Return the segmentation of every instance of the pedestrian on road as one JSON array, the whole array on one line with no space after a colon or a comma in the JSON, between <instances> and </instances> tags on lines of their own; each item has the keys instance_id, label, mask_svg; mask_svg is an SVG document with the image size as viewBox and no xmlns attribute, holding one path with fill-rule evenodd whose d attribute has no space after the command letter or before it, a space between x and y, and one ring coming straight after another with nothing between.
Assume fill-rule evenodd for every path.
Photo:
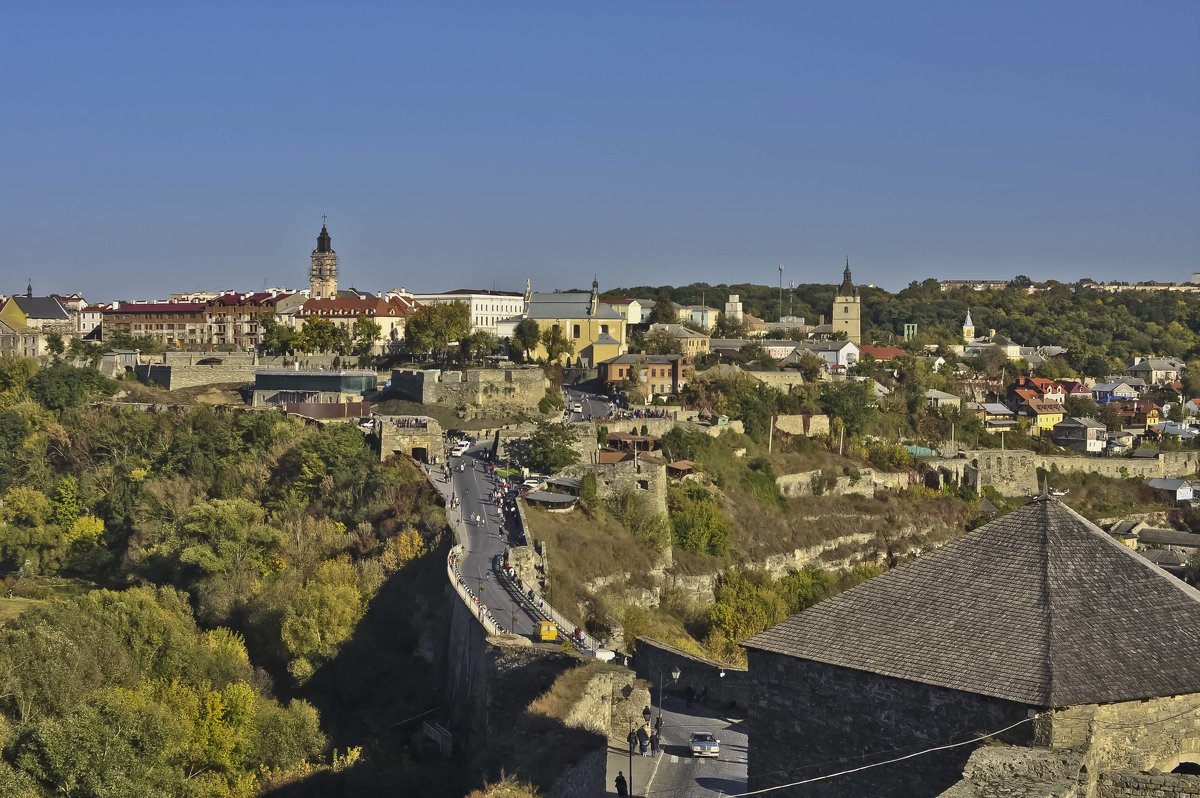
<instances>
[{"instance_id":1,"label":"pedestrian on road","mask_svg":"<svg viewBox=\"0 0 1200 798\"><path fill-rule=\"evenodd\" d=\"M641 756L647 756L649 746L650 736L645 726L638 728L637 737L639 745L639 752Z\"/></svg>"},{"instance_id":2,"label":"pedestrian on road","mask_svg":"<svg viewBox=\"0 0 1200 798\"><path fill-rule=\"evenodd\" d=\"M634 752L636 748L638 743L638 739L637 735L635 731L631 730L628 736L627 741L628 741L630 754Z\"/></svg>"},{"instance_id":3,"label":"pedestrian on road","mask_svg":"<svg viewBox=\"0 0 1200 798\"><path fill-rule=\"evenodd\" d=\"M614 781L617 795L623 797L628 795L628 791L627 782L623 774L623 772L619 771L617 776Z\"/></svg>"},{"instance_id":4,"label":"pedestrian on road","mask_svg":"<svg viewBox=\"0 0 1200 798\"><path fill-rule=\"evenodd\" d=\"M651 757L655 758L658 756L660 744L660 735L656 733L650 734L650 741Z\"/></svg>"},{"instance_id":5,"label":"pedestrian on road","mask_svg":"<svg viewBox=\"0 0 1200 798\"><path fill-rule=\"evenodd\" d=\"M655 733L661 734L661 730L663 725L663 719L660 713L655 720L654 729Z\"/></svg>"}]
</instances>

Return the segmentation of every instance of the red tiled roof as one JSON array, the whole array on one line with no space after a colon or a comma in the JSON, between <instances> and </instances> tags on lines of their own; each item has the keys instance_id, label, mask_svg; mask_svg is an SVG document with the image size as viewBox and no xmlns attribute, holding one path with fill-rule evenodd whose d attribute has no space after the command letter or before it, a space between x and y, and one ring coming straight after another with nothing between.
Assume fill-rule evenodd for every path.
<instances>
[{"instance_id":1,"label":"red tiled roof","mask_svg":"<svg viewBox=\"0 0 1200 798\"><path fill-rule=\"evenodd\" d=\"M904 349L899 348L864 344L859 347L860 356L869 354L876 360L890 360L898 357L902 357L907 354Z\"/></svg>"}]
</instances>

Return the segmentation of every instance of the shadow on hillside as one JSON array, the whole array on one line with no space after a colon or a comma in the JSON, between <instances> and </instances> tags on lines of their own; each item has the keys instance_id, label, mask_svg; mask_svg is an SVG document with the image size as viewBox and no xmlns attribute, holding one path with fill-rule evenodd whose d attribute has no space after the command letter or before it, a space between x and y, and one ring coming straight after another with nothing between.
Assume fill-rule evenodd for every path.
<instances>
[{"instance_id":1,"label":"shadow on hillside","mask_svg":"<svg viewBox=\"0 0 1200 798\"><path fill-rule=\"evenodd\" d=\"M423 713L434 710L427 718L438 718L442 699L440 675L428 658L440 658L446 632L445 571L446 545L395 573L378 591L352 637L333 660L322 667L296 694L317 706L330 747L343 754L349 748L362 747L360 762L339 772L324 771L262 794L271 798L314 798L318 796L409 795L425 798L457 798L467 792L460 774L424 745L420 734Z\"/></svg>"}]
</instances>

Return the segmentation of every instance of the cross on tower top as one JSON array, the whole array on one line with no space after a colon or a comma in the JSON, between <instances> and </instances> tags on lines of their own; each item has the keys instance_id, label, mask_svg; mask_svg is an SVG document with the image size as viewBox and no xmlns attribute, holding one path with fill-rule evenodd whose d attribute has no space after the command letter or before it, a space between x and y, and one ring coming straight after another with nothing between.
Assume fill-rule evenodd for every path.
<instances>
[{"instance_id":1,"label":"cross on tower top","mask_svg":"<svg viewBox=\"0 0 1200 798\"><path fill-rule=\"evenodd\" d=\"M322 215L323 225L326 223L327 219L327 215L324 214Z\"/></svg>"}]
</instances>

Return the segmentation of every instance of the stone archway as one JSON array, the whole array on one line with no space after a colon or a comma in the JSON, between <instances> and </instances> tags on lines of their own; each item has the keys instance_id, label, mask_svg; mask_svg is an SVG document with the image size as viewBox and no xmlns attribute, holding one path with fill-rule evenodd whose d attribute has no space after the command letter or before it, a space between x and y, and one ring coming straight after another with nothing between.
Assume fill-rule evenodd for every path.
<instances>
[{"instance_id":1,"label":"stone archway","mask_svg":"<svg viewBox=\"0 0 1200 798\"><path fill-rule=\"evenodd\" d=\"M1171 755L1161 760L1155 765L1155 769L1163 773L1175 773L1193 775L1200 775L1200 738L1190 738L1182 742L1178 751Z\"/></svg>"}]
</instances>

